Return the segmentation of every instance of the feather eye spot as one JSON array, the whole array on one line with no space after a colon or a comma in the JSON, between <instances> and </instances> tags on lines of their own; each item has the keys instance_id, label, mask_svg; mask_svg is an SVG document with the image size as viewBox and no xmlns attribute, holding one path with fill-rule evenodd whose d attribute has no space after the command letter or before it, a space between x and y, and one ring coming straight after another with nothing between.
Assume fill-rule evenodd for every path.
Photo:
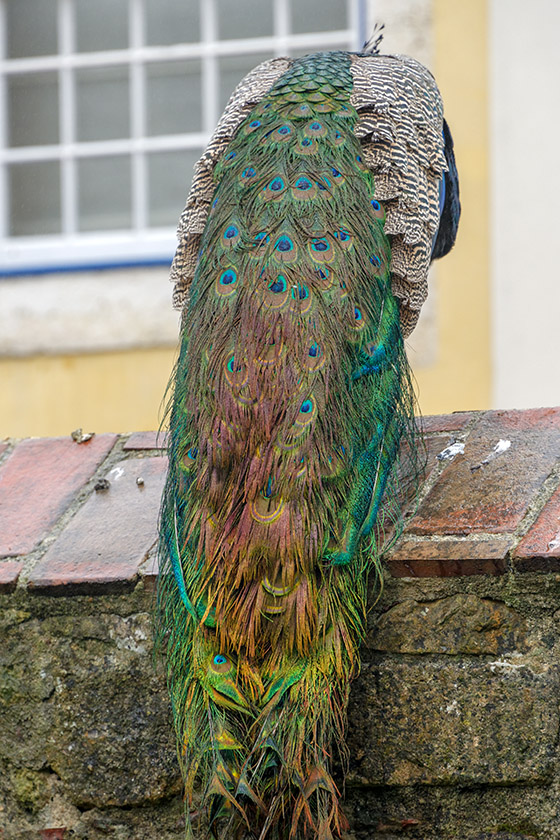
<instances>
[{"instance_id":1,"label":"feather eye spot","mask_svg":"<svg viewBox=\"0 0 560 840\"><path fill-rule=\"evenodd\" d=\"M354 317L357 322L361 322L363 318L361 310L357 307L355 307L354 310Z\"/></svg>"},{"instance_id":2,"label":"feather eye spot","mask_svg":"<svg viewBox=\"0 0 560 840\"><path fill-rule=\"evenodd\" d=\"M347 242L350 238L350 233L347 231L342 229L340 230L335 232L334 234L335 238L339 239L342 242Z\"/></svg>"},{"instance_id":3,"label":"feather eye spot","mask_svg":"<svg viewBox=\"0 0 560 840\"><path fill-rule=\"evenodd\" d=\"M279 177L275 177L270 183L269 187L271 191L276 192L281 191L284 187L284 183L283 179Z\"/></svg>"},{"instance_id":4,"label":"feather eye spot","mask_svg":"<svg viewBox=\"0 0 560 840\"><path fill-rule=\"evenodd\" d=\"M284 235L279 238L276 244L276 249L282 252L289 252L293 250L294 246L292 241L289 236Z\"/></svg>"},{"instance_id":5,"label":"feather eye spot","mask_svg":"<svg viewBox=\"0 0 560 840\"><path fill-rule=\"evenodd\" d=\"M338 178L342 177L342 174L337 168L333 167L331 168L331 172L334 178Z\"/></svg>"},{"instance_id":6,"label":"feather eye spot","mask_svg":"<svg viewBox=\"0 0 560 840\"><path fill-rule=\"evenodd\" d=\"M239 235L239 230L235 225L231 225L226 228L224 234L224 238L230 240L234 238Z\"/></svg>"},{"instance_id":7,"label":"feather eye spot","mask_svg":"<svg viewBox=\"0 0 560 840\"><path fill-rule=\"evenodd\" d=\"M194 460L198 455L198 447L192 447L188 450L187 454L187 458L188 457Z\"/></svg>"},{"instance_id":8,"label":"feather eye spot","mask_svg":"<svg viewBox=\"0 0 560 840\"><path fill-rule=\"evenodd\" d=\"M379 257L377 255L373 255L369 258L371 263L371 264L377 267L381 266L381 261Z\"/></svg>"},{"instance_id":9,"label":"feather eye spot","mask_svg":"<svg viewBox=\"0 0 560 840\"><path fill-rule=\"evenodd\" d=\"M256 246L260 247L264 247L270 242L270 238L266 231L260 231L254 238L254 242Z\"/></svg>"},{"instance_id":10,"label":"feather eye spot","mask_svg":"<svg viewBox=\"0 0 560 840\"><path fill-rule=\"evenodd\" d=\"M311 123L309 127L311 131L318 131L322 129L322 126L320 122L316 121L312 123Z\"/></svg>"},{"instance_id":11,"label":"feather eye spot","mask_svg":"<svg viewBox=\"0 0 560 840\"><path fill-rule=\"evenodd\" d=\"M313 343L310 347L308 353L309 357L315 358L319 355L320 351L320 350L319 346L315 343Z\"/></svg>"},{"instance_id":12,"label":"feather eye spot","mask_svg":"<svg viewBox=\"0 0 560 840\"><path fill-rule=\"evenodd\" d=\"M230 152L226 157L226 161L230 161L234 159L237 155L237 153L235 152Z\"/></svg>"},{"instance_id":13,"label":"feather eye spot","mask_svg":"<svg viewBox=\"0 0 560 840\"><path fill-rule=\"evenodd\" d=\"M329 250L330 246L327 240L323 238L319 238L312 241L312 250L319 252L325 252Z\"/></svg>"},{"instance_id":14,"label":"feather eye spot","mask_svg":"<svg viewBox=\"0 0 560 840\"><path fill-rule=\"evenodd\" d=\"M295 187L299 190L305 191L311 189L312 185L308 179L304 177L300 177L296 182Z\"/></svg>"},{"instance_id":15,"label":"feather eye spot","mask_svg":"<svg viewBox=\"0 0 560 840\"><path fill-rule=\"evenodd\" d=\"M256 175L256 171L254 167L250 165L250 167L245 168L242 173L242 177L245 178L252 178Z\"/></svg>"},{"instance_id":16,"label":"feather eye spot","mask_svg":"<svg viewBox=\"0 0 560 840\"><path fill-rule=\"evenodd\" d=\"M302 141L302 146L307 147L311 146L312 144L312 143L311 139L307 138L304 138Z\"/></svg>"},{"instance_id":17,"label":"feather eye spot","mask_svg":"<svg viewBox=\"0 0 560 840\"><path fill-rule=\"evenodd\" d=\"M289 135L291 133L291 129L290 126L286 125L282 125L282 126L278 128L278 134L285 136Z\"/></svg>"},{"instance_id":18,"label":"feather eye spot","mask_svg":"<svg viewBox=\"0 0 560 840\"><path fill-rule=\"evenodd\" d=\"M214 672L219 674L223 674L227 673L230 669L232 664L228 658L222 654L218 654L211 658L210 667Z\"/></svg>"},{"instance_id":19,"label":"feather eye spot","mask_svg":"<svg viewBox=\"0 0 560 840\"><path fill-rule=\"evenodd\" d=\"M374 199L371 202L371 204L373 208L375 211L379 211L381 207L380 202Z\"/></svg>"},{"instance_id":20,"label":"feather eye spot","mask_svg":"<svg viewBox=\"0 0 560 840\"><path fill-rule=\"evenodd\" d=\"M293 287L292 286L291 294L293 299L299 298L299 300L306 300L309 296L309 292L308 288L304 285L298 285Z\"/></svg>"},{"instance_id":21,"label":"feather eye spot","mask_svg":"<svg viewBox=\"0 0 560 840\"><path fill-rule=\"evenodd\" d=\"M261 123L261 121L259 120L254 120L250 123L250 127L254 129L260 127Z\"/></svg>"},{"instance_id":22,"label":"feather eye spot","mask_svg":"<svg viewBox=\"0 0 560 840\"><path fill-rule=\"evenodd\" d=\"M287 281L283 275L279 275L268 287L270 291L276 294L285 292L287 287Z\"/></svg>"},{"instance_id":23,"label":"feather eye spot","mask_svg":"<svg viewBox=\"0 0 560 840\"><path fill-rule=\"evenodd\" d=\"M235 365L235 357L231 356L228 361L226 366L228 371L231 373L240 373L242 370L242 365Z\"/></svg>"},{"instance_id":24,"label":"feather eye spot","mask_svg":"<svg viewBox=\"0 0 560 840\"><path fill-rule=\"evenodd\" d=\"M313 403L310 399L306 399L302 404L300 408L300 412L304 414L307 414L312 411L313 407Z\"/></svg>"},{"instance_id":25,"label":"feather eye spot","mask_svg":"<svg viewBox=\"0 0 560 840\"><path fill-rule=\"evenodd\" d=\"M221 285L225 285L227 286L235 283L237 278L236 274L233 270L229 269L229 270L223 272L220 277L219 281Z\"/></svg>"}]
</instances>

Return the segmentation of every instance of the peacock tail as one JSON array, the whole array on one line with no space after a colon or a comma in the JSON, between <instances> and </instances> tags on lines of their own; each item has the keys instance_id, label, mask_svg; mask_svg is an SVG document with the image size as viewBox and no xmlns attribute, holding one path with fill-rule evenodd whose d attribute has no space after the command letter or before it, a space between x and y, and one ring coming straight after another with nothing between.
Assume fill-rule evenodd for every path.
<instances>
[{"instance_id":1,"label":"peacock tail","mask_svg":"<svg viewBox=\"0 0 560 840\"><path fill-rule=\"evenodd\" d=\"M339 835L346 825L332 773L336 749L344 764L344 728L350 682L359 667L359 647L364 635L368 573L378 574L384 542L399 524L402 491L418 475L421 449L415 436L414 399L402 335L416 319L430 256L436 245L442 195L448 175L439 96L432 79L426 92L427 71L410 60L337 52L270 61L238 87L199 166L189 201L174 270L183 310L180 353L173 377L169 421L169 470L162 505L157 630L166 653L170 693L186 790L188 836L193 835L190 814L196 792L218 837L298 838L309 835L324 840ZM384 139L383 98L391 100L390 79L377 74L376 109L362 107L369 70L359 66L386 58L408 79L406 96L393 79L394 109L408 125L407 95L418 98L423 130L400 138L406 147L420 144L423 152L388 164L397 151ZM414 165L425 189L423 196L411 194ZM401 192L390 196L401 172Z\"/></svg>"}]
</instances>

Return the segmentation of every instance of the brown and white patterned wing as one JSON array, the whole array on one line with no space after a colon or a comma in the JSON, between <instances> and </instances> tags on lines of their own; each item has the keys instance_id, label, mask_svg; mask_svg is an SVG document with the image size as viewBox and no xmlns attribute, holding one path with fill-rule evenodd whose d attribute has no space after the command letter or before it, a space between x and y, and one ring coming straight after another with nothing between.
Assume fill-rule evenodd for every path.
<instances>
[{"instance_id":1,"label":"brown and white patterned wing","mask_svg":"<svg viewBox=\"0 0 560 840\"><path fill-rule=\"evenodd\" d=\"M362 159L375 175L375 196L384 206L386 214L385 230L391 241L391 267L393 291L399 302L402 328L405 338L414 329L428 292L427 281L433 238L439 223L439 185L447 168L442 134L443 108L440 94L434 79L425 67L409 57L382 55L356 55L352 57L353 92L351 101L359 116L355 131L363 146Z\"/></svg>"},{"instance_id":2,"label":"brown and white patterned wing","mask_svg":"<svg viewBox=\"0 0 560 840\"><path fill-rule=\"evenodd\" d=\"M292 60L284 57L269 60L257 66L236 87L218 123L202 156L195 165L193 182L178 227L178 245L171 268L170 278L174 284L173 303L175 308L182 309L188 298L189 289L195 272L201 238L209 211L214 189L213 178L213 171L224 150L251 109L265 95L275 82L292 65Z\"/></svg>"}]
</instances>

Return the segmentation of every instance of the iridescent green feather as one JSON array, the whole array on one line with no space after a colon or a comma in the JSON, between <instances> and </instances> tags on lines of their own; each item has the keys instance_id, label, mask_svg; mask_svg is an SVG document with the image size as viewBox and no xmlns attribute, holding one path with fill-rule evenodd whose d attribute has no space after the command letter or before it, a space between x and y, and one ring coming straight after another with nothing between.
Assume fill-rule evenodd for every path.
<instances>
[{"instance_id":1,"label":"iridescent green feather","mask_svg":"<svg viewBox=\"0 0 560 840\"><path fill-rule=\"evenodd\" d=\"M358 650L364 634L368 572L378 573L383 540L399 522L398 492L417 473L412 391L399 323L399 313L389 282L390 250L371 172L361 163L359 143L353 135L356 113L349 103L352 84L347 53L316 54L297 61L244 120L216 169L214 200L204 234L189 306L183 316L181 351L174 375L170 414L169 471L161 513L161 569L158 599L158 630L166 651L170 688L189 805L197 787L215 833L223 838L245 823L258 837L291 838L309 835L323 840L339 834L345 825L331 773L333 748L342 749L349 684L358 669ZM405 441L408 466L398 458Z\"/></svg>"}]
</instances>

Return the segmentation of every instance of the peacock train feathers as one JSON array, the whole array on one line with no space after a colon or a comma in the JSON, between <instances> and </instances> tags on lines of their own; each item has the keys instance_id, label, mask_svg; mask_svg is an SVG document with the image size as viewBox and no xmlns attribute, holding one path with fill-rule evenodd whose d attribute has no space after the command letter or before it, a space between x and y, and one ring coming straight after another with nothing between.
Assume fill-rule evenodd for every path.
<instances>
[{"instance_id":1,"label":"peacock train feathers","mask_svg":"<svg viewBox=\"0 0 560 840\"><path fill-rule=\"evenodd\" d=\"M426 274L432 256L443 256L453 245L460 208L451 137L444 122L439 92L429 72L410 58L336 52L266 62L247 76L236 89L198 166L179 230L180 242L173 266L176 302L182 309L181 350L172 382L168 477L162 505L158 630L166 652L171 696L189 812L195 799L218 837L295 838L309 836L323 840L339 835L346 826L331 768L338 752L344 761L344 726L350 681L359 667L358 652L364 632L368 571L377 571L384 538L399 521L399 491L418 471L412 391L403 342L414 326L426 293Z\"/></svg>"}]
</instances>

